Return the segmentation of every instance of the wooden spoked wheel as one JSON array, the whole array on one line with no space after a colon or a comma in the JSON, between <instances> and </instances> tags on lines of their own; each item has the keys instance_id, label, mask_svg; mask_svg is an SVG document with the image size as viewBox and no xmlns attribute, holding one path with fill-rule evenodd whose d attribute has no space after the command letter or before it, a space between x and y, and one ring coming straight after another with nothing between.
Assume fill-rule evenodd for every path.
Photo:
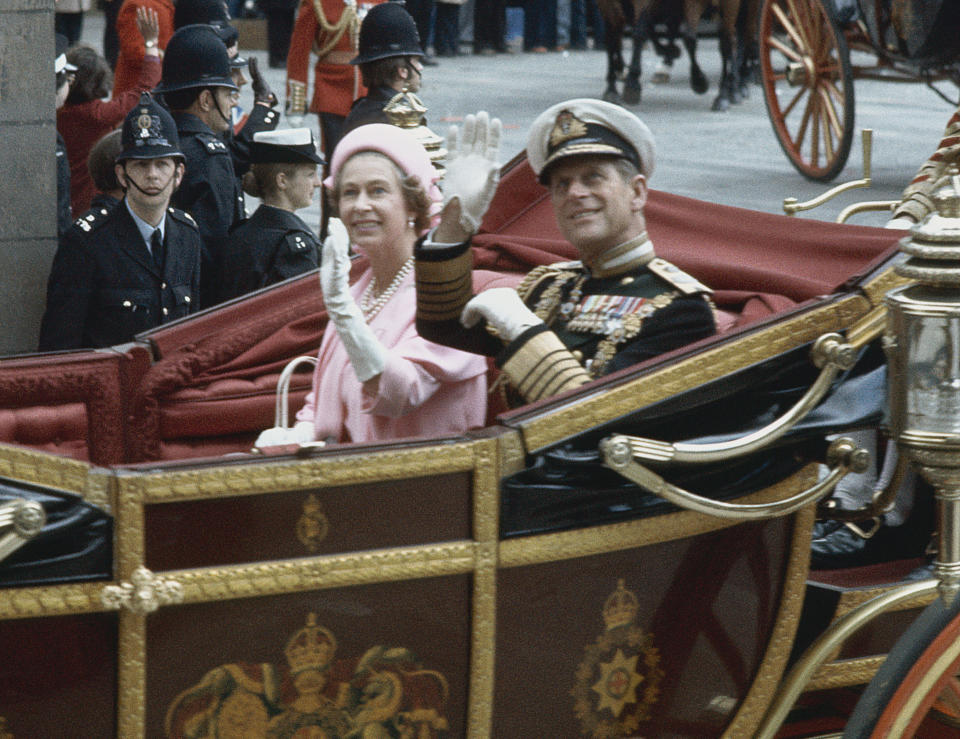
<instances>
[{"instance_id":1,"label":"wooden spoked wheel","mask_svg":"<svg viewBox=\"0 0 960 739\"><path fill-rule=\"evenodd\" d=\"M796 169L811 180L831 181L843 168L848 157L853 136L854 106L853 79L847 45L833 18L820 0L765 0L761 14L760 59L766 105L776 135L784 151Z\"/></svg>"},{"instance_id":2,"label":"wooden spoked wheel","mask_svg":"<svg viewBox=\"0 0 960 739\"><path fill-rule=\"evenodd\" d=\"M960 736L960 616L956 616L925 649L900 681L873 728L870 739L921 737L928 739Z\"/></svg>"}]
</instances>

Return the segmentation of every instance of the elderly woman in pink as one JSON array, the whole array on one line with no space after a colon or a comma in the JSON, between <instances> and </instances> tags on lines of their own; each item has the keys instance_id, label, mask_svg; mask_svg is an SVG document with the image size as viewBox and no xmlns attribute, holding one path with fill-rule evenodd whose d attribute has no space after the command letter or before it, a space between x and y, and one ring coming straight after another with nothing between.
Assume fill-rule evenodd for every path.
<instances>
[{"instance_id":1,"label":"elderly woman in pink","mask_svg":"<svg viewBox=\"0 0 960 739\"><path fill-rule=\"evenodd\" d=\"M329 237L324 244L321 263L321 286L331 325L322 339L312 389L294 427L276 439L278 428L263 432L256 446L314 441L361 442L416 436L444 436L483 425L486 413L486 359L432 343L418 336L415 326L414 242L431 227L431 218L440 207L435 171L424 148L408 132L386 124L369 124L353 130L338 143L331 162L330 176L324 181L354 249L368 257L370 265L352 287L347 285L350 266L346 238Z\"/></svg>"}]
</instances>

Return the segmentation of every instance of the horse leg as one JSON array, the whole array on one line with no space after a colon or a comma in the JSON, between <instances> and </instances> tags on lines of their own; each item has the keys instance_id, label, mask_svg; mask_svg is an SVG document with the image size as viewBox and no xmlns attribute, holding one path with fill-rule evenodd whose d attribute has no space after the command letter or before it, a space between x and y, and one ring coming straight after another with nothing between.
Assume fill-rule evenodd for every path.
<instances>
[{"instance_id":1,"label":"horse leg","mask_svg":"<svg viewBox=\"0 0 960 739\"><path fill-rule=\"evenodd\" d=\"M606 88L602 96L603 100L615 104L623 104L617 88L617 81L622 77L624 66L622 51L622 37L626 19L622 8L618 0L598 0L598 7L604 20L604 34L608 65L606 77Z\"/></svg>"},{"instance_id":2,"label":"horse leg","mask_svg":"<svg viewBox=\"0 0 960 739\"><path fill-rule=\"evenodd\" d=\"M650 37L651 19L648 10L640 10L635 7L636 13L634 18L632 38L633 45L630 64L624 86L623 97L626 105L637 105L641 102L642 88L640 79L641 73L641 59L642 49L646 41Z\"/></svg>"},{"instance_id":3,"label":"horse leg","mask_svg":"<svg viewBox=\"0 0 960 739\"><path fill-rule=\"evenodd\" d=\"M665 84L669 82L675 60L680 57L680 50L676 43L676 39L680 37L679 26L676 18L672 16L667 20L667 29L665 38L661 38L653 24L651 28L651 41L658 57L658 64L651 81L656 84Z\"/></svg>"},{"instance_id":4,"label":"horse leg","mask_svg":"<svg viewBox=\"0 0 960 739\"><path fill-rule=\"evenodd\" d=\"M684 13L685 19L682 39L690 61L690 85L692 90L699 95L705 94L709 88L708 79L698 64L696 55L697 43L697 28L705 6L697 0L687 0L684 4Z\"/></svg>"},{"instance_id":5,"label":"horse leg","mask_svg":"<svg viewBox=\"0 0 960 739\"><path fill-rule=\"evenodd\" d=\"M741 88L744 98L749 97L749 84L760 84L760 68L758 30L761 7L761 0L746 0L741 11L739 34L741 50L740 76Z\"/></svg>"},{"instance_id":6,"label":"horse leg","mask_svg":"<svg viewBox=\"0 0 960 739\"><path fill-rule=\"evenodd\" d=\"M739 11L739 0L725 0L721 4L722 20L720 34L720 48L722 64L721 80L718 94L712 105L712 110L723 112L729 109L730 104L738 104L741 100L739 90L739 64L737 60L737 43L736 22Z\"/></svg>"}]
</instances>

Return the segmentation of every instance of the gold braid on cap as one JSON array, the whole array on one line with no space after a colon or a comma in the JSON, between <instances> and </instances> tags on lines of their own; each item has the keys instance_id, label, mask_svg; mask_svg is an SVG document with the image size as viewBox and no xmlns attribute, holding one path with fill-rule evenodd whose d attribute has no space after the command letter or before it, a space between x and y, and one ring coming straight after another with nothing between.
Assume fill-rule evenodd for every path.
<instances>
[{"instance_id":1,"label":"gold braid on cap","mask_svg":"<svg viewBox=\"0 0 960 739\"><path fill-rule=\"evenodd\" d=\"M315 42L313 51L316 55L322 58L332 51L345 32L349 30L352 49L357 50L359 27L360 23L356 8L356 0L344 0L344 8L337 23L331 24L327 19L322 4L322 0L313 0L313 7L318 21L324 33L332 37L322 47Z\"/></svg>"}]
</instances>

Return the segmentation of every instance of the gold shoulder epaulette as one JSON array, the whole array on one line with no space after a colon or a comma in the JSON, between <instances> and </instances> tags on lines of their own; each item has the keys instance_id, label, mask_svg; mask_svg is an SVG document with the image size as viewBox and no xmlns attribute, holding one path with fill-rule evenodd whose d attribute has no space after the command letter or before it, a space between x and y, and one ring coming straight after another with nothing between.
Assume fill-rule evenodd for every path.
<instances>
[{"instance_id":1,"label":"gold shoulder epaulette","mask_svg":"<svg viewBox=\"0 0 960 739\"><path fill-rule=\"evenodd\" d=\"M517 291L522 299L526 300L545 279L554 277L565 270L578 269L581 267L581 263L577 261L561 262L548 265L540 265L536 267L528 273L517 287Z\"/></svg>"},{"instance_id":2,"label":"gold shoulder epaulette","mask_svg":"<svg viewBox=\"0 0 960 739\"><path fill-rule=\"evenodd\" d=\"M710 294L714 292L694 277L662 258L656 257L649 262L647 267L656 276L667 282L684 295L703 294Z\"/></svg>"}]
</instances>

